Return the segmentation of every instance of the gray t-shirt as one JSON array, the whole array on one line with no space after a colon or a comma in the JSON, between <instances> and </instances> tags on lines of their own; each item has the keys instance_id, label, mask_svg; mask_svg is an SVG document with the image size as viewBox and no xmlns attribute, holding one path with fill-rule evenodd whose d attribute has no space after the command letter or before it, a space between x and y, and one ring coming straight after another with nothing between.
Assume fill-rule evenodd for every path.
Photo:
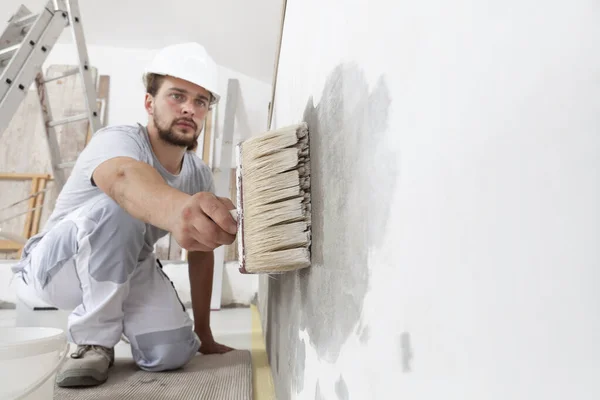
<instances>
[{"instance_id":1,"label":"gray t-shirt","mask_svg":"<svg viewBox=\"0 0 600 400\"><path fill-rule=\"evenodd\" d=\"M41 232L30 239L26 245L23 252L24 259L45 233L69 214L79 208L97 200L98 196L107 195L92 183L92 175L94 171L101 163L116 157L129 157L146 163L154 167L170 186L191 195L200 192L214 192L214 182L210 169L198 156L191 152L186 152L180 173L176 175L169 173L159 162L152 149L146 128L140 124L132 125L111 126L98 130L78 158L70 176L57 199L54 210ZM168 232L147 223L144 252L151 252L156 242Z\"/></svg>"}]
</instances>

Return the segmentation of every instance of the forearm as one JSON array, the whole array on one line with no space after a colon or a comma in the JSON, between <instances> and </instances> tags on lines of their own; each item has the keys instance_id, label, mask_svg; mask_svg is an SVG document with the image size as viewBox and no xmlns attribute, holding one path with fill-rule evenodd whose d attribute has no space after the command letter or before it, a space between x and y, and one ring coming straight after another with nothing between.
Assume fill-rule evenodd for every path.
<instances>
[{"instance_id":1,"label":"forearm","mask_svg":"<svg viewBox=\"0 0 600 400\"><path fill-rule=\"evenodd\" d=\"M187 194L170 187L153 167L144 163L133 161L119 164L112 175L114 179L107 187L107 194L132 216L145 222L165 230L170 230L170 225L174 215L178 212L178 207L189 198Z\"/></svg>"},{"instance_id":2,"label":"forearm","mask_svg":"<svg viewBox=\"0 0 600 400\"><path fill-rule=\"evenodd\" d=\"M194 322L194 330L199 336L201 341L212 340L212 333L210 327L210 306L212 294L212 289L214 269L214 255L212 251L209 252L188 252L189 270L189 275L191 290L191 294Z\"/></svg>"}]
</instances>

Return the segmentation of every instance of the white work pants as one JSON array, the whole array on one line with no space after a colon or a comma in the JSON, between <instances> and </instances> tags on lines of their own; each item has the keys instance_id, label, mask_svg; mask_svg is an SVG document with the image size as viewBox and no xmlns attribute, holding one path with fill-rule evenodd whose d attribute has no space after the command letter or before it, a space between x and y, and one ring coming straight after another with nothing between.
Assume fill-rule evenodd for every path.
<instances>
[{"instance_id":1,"label":"white work pants","mask_svg":"<svg viewBox=\"0 0 600 400\"><path fill-rule=\"evenodd\" d=\"M154 371L176 369L186 364L198 351L200 342L193 330L193 322L185 311L171 282L163 272L153 253L143 250L146 225L131 216L107 196L103 196L96 202L74 212L49 230L32 250L23 271L22 279L33 288L42 300L60 309L73 310L69 317L67 334L70 341L77 344L92 344L113 347L119 342L122 332L130 340L134 360L143 370Z\"/></svg>"}]
</instances>

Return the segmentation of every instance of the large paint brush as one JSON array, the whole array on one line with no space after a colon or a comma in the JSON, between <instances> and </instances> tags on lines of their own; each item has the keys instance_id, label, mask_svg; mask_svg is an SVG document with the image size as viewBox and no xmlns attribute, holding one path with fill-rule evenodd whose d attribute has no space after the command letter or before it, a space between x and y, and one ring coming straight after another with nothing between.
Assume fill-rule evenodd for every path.
<instances>
[{"instance_id":1,"label":"large paint brush","mask_svg":"<svg viewBox=\"0 0 600 400\"><path fill-rule=\"evenodd\" d=\"M232 213L237 219L240 272L245 273L277 273L304 268L310 266L311 222L309 137L307 124L303 122L254 136L236 145L237 165L236 169L237 209Z\"/></svg>"}]
</instances>

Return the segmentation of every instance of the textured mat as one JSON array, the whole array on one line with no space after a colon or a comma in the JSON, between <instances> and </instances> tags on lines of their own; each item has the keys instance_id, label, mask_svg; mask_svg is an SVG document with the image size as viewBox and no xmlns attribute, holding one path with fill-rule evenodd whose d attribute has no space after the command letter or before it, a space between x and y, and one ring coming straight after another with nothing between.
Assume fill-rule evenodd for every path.
<instances>
[{"instance_id":1,"label":"textured mat","mask_svg":"<svg viewBox=\"0 0 600 400\"><path fill-rule=\"evenodd\" d=\"M252 376L251 355L249 351L237 350L221 355L203 355L199 354L183 368L175 371L161 372L147 372L139 369L132 360L116 359L115 364L111 369L108 380L100 386L87 388L63 388L55 387L54 400L90 400L94 399L145 400L195 399L210 400L252 400Z\"/></svg>"}]
</instances>

